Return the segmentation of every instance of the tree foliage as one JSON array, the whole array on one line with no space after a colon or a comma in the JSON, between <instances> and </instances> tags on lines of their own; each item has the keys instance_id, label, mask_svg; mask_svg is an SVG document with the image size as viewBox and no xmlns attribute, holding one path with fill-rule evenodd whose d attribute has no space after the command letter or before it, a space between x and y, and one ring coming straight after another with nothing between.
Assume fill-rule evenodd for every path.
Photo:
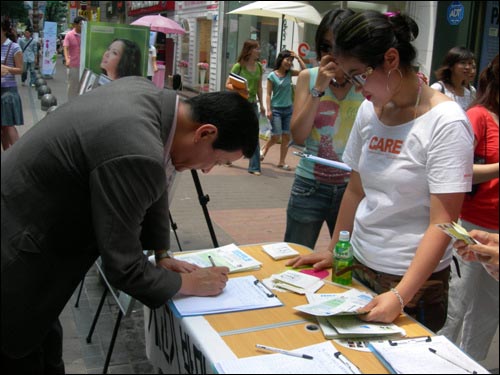
<instances>
[{"instance_id":1,"label":"tree foliage","mask_svg":"<svg viewBox=\"0 0 500 375\"><path fill-rule=\"evenodd\" d=\"M6 1L2 3L2 8L1 12L2 14L2 18L7 17L12 20L15 21L25 22L28 18L28 11L25 7L23 1Z\"/></svg>"},{"instance_id":2,"label":"tree foliage","mask_svg":"<svg viewBox=\"0 0 500 375\"><path fill-rule=\"evenodd\" d=\"M48 21L54 22L58 22L67 15L67 2L65 1L47 1L45 16L45 20Z\"/></svg>"}]
</instances>

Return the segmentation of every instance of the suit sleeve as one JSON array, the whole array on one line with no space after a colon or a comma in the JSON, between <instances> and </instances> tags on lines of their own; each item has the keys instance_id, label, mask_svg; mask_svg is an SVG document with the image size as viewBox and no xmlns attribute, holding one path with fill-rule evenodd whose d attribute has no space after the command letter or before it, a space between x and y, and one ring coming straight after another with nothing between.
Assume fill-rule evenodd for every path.
<instances>
[{"instance_id":1,"label":"suit sleeve","mask_svg":"<svg viewBox=\"0 0 500 375\"><path fill-rule=\"evenodd\" d=\"M155 160L144 156L126 156L110 160L96 168L90 175L90 186L92 219L105 274L112 285L139 300L147 306L154 308L162 305L180 289L181 279L179 274L162 268L157 268L149 262L143 253L143 242L153 244L163 248L168 248L168 206L165 171L162 164Z\"/></svg>"}]
</instances>

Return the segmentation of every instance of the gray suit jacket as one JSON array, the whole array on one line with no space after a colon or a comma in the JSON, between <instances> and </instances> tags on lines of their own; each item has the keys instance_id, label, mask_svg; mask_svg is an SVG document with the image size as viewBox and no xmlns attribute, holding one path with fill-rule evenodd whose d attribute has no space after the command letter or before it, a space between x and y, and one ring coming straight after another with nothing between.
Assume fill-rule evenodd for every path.
<instances>
[{"instance_id":1,"label":"gray suit jacket","mask_svg":"<svg viewBox=\"0 0 500 375\"><path fill-rule=\"evenodd\" d=\"M160 249L169 247L168 201L164 163L164 145L172 128L177 98L175 92L157 89L147 78L125 77L85 94L51 112L6 152L2 153L1 166L1 292L2 350L13 357L23 356L40 344L51 324L55 321L75 289L97 257L101 256L107 277L114 286L151 307L158 307L177 292L181 284L180 274L152 266L143 254L143 249Z\"/></svg>"}]
</instances>

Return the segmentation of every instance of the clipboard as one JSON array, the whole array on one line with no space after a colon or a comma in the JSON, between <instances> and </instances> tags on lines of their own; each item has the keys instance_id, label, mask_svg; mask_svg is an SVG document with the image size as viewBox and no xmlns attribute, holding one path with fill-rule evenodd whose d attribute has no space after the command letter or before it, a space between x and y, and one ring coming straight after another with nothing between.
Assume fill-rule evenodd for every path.
<instances>
[{"instance_id":1,"label":"clipboard","mask_svg":"<svg viewBox=\"0 0 500 375\"><path fill-rule=\"evenodd\" d=\"M353 169L346 164L342 162L326 159L306 153L299 151L295 151L294 154L308 160L324 165L351 172Z\"/></svg>"},{"instance_id":2,"label":"clipboard","mask_svg":"<svg viewBox=\"0 0 500 375\"><path fill-rule=\"evenodd\" d=\"M440 335L436 336L429 336L369 343L368 347L384 366L393 374L400 373L410 373L415 371L415 363L419 363L419 373L476 374L488 374L489 372L444 336Z\"/></svg>"},{"instance_id":3,"label":"clipboard","mask_svg":"<svg viewBox=\"0 0 500 375\"><path fill-rule=\"evenodd\" d=\"M177 295L167 302L169 306L176 316L181 317L204 315L259 309L283 306L283 304L274 293L273 293L259 280L252 275L247 276L230 278L227 283L225 288L222 293L216 296L202 297Z\"/></svg>"}]
</instances>

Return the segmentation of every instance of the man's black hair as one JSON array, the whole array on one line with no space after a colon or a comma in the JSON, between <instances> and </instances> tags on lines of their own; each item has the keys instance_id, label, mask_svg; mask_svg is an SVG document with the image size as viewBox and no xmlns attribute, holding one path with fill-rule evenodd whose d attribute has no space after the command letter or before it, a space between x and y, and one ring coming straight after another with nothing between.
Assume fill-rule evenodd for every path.
<instances>
[{"instance_id":1,"label":"man's black hair","mask_svg":"<svg viewBox=\"0 0 500 375\"><path fill-rule=\"evenodd\" d=\"M216 126L218 130L218 136L213 144L213 148L228 151L233 151L242 150L244 156L250 158L254 153L258 144L259 122L252 104L238 94L230 91L206 93L190 98L186 102L191 108L191 117L193 121L202 124L211 124Z\"/></svg>"}]
</instances>

